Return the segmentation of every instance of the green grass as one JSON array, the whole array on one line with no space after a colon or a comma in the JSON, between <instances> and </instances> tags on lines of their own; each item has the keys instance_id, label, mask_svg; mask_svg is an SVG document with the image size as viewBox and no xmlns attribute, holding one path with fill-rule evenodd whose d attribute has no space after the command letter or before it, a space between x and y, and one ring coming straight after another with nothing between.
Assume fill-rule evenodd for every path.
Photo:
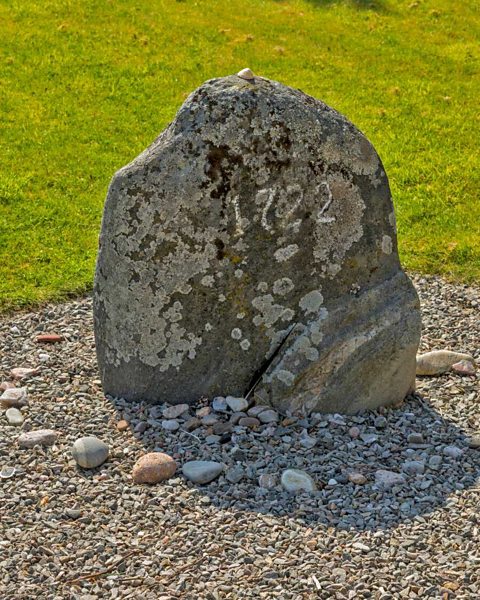
<instances>
[{"instance_id":1,"label":"green grass","mask_svg":"<svg viewBox=\"0 0 480 600\"><path fill-rule=\"evenodd\" d=\"M206 79L236 72L246 66L264 76L278 80L318 97L348 116L374 142L389 175L396 206L402 260L409 269L470 281L480 281L479 72L480 7L478 0L361 1L197 0L2 0L0 8L0 309L13 308L78 293L91 288L102 207L107 187L112 174L146 147L172 118L187 94Z\"/></svg>"}]
</instances>

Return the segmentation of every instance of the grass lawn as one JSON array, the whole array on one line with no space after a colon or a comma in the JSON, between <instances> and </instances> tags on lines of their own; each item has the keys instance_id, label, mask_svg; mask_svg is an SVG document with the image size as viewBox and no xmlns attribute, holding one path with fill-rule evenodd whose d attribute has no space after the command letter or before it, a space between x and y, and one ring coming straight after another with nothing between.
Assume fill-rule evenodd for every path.
<instances>
[{"instance_id":1,"label":"grass lawn","mask_svg":"<svg viewBox=\"0 0 480 600\"><path fill-rule=\"evenodd\" d=\"M455 279L480 281L480 187L479 164L480 118L480 13L478 0L383 0L333 2L326 0L4 0L0 6L0 309L4 310L84 291L91 287L103 201L111 175L146 147L172 118L187 94L206 79L234 73L247 65L259 74L298 88L327 102L350 118L376 146L389 176L396 206L402 261L412 270L444 274Z\"/></svg>"}]
</instances>

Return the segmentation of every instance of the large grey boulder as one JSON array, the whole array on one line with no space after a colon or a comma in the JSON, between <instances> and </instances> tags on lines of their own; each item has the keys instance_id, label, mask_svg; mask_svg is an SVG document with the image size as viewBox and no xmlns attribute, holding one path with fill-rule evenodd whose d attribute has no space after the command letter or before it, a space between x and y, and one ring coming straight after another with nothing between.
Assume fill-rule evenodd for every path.
<instances>
[{"instance_id":1,"label":"large grey boulder","mask_svg":"<svg viewBox=\"0 0 480 600\"><path fill-rule=\"evenodd\" d=\"M190 95L171 124L150 147L113 177L105 204L94 288L95 333L99 366L105 392L125 399L188 404L203 396L244 396L254 383L258 402L282 409L304 408L309 411L346 412L399 402L414 388L415 357L421 331L418 295L399 264L392 201L386 174L372 145L345 117L305 93L263 78L245 79L236 75L208 81Z\"/></svg>"}]
</instances>

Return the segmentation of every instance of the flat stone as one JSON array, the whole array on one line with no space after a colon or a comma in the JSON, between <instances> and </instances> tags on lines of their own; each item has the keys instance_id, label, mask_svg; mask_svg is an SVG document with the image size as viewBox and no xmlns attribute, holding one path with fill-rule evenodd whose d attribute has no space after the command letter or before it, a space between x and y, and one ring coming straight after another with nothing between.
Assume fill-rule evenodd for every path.
<instances>
[{"instance_id":1,"label":"flat stone","mask_svg":"<svg viewBox=\"0 0 480 600\"><path fill-rule=\"evenodd\" d=\"M42 429L23 433L18 439L18 443L21 448L32 448L38 445L47 447L52 446L55 442L57 435L55 431L48 429Z\"/></svg>"},{"instance_id":2,"label":"flat stone","mask_svg":"<svg viewBox=\"0 0 480 600\"><path fill-rule=\"evenodd\" d=\"M159 452L153 452L144 455L138 459L133 468L132 473L133 481L138 484L148 483L153 484L158 483L170 478L175 474L177 467L175 460L169 455Z\"/></svg>"},{"instance_id":3,"label":"flat stone","mask_svg":"<svg viewBox=\"0 0 480 600\"><path fill-rule=\"evenodd\" d=\"M424 444L424 438L422 434L414 432L415 433L410 433L407 438L407 443L410 445L420 445Z\"/></svg>"},{"instance_id":4,"label":"flat stone","mask_svg":"<svg viewBox=\"0 0 480 600\"><path fill-rule=\"evenodd\" d=\"M75 520L81 517L82 515L82 511L79 509L75 509L69 508L65 510L65 515L70 518L74 520Z\"/></svg>"},{"instance_id":5,"label":"flat stone","mask_svg":"<svg viewBox=\"0 0 480 600\"><path fill-rule=\"evenodd\" d=\"M230 433L232 430L233 425L229 422L218 422L213 425L213 433L216 435L222 435L226 433Z\"/></svg>"},{"instance_id":6,"label":"flat stone","mask_svg":"<svg viewBox=\"0 0 480 600\"><path fill-rule=\"evenodd\" d=\"M271 407L267 405L254 405L247 411L247 415L251 417L258 417L259 414L267 410L271 409Z\"/></svg>"},{"instance_id":7,"label":"flat stone","mask_svg":"<svg viewBox=\"0 0 480 600\"><path fill-rule=\"evenodd\" d=\"M275 410L269 409L270 410L266 410L259 413L257 418L263 423L265 424L278 422L279 418L278 414Z\"/></svg>"},{"instance_id":8,"label":"flat stone","mask_svg":"<svg viewBox=\"0 0 480 600\"><path fill-rule=\"evenodd\" d=\"M248 407L248 401L241 397L235 398L237 397L227 396L226 399L226 403L230 409L234 412L238 412L245 411Z\"/></svg>"},{"instance_id":9,"label":"flat stone","mask_svg":"<svg viewBox=\"0 0 480 600\"><path fill-rule=\"evenodd\" d=\"M179 422L175 419L170 419L166 420L162 420L162 428L168 431L177 431L180 427L180 426Z\"/></svg>"},{"instance_id":10,"label":"flat stone","mask_svg":"<svg viewBox=\"0 0 480 600\"><path fill-rule=\"evenodd\" d=\"M197 417L202 418L209 414L210 414L211 410L209 406L206 406L199 409L197 409L196 414Z\"/></svg>"},{"instance_id":11,"label":"flat stone","mask_svg":"<svg viewBox=\"0 0 480 600\"><path fill-rule=\"evenodd\" d=\"M145 421L139 421L134 428L134 432L137 433L142 434L146 431L148 427L148 423Z\"/></svg>"},{"instance_id":12,"label":"flat stone","mask_svg":"<svg viewBox=\"0 0 480 600\"><path fill-rule=\"evenodd\" d=\"M24 418L20 410L16 409L18 408L11 408L7 409L6 413L5 413L8 423L13 426L19 426L23 424L24 420Z\"/></svg>"},{"instance_id":13,"label":"flat stone","mask_svg":"<svg viewBox=\"0 0 480 600\"><path fill-rule=\"evenodd\" d=\"M436 350L416 356L416 374L420 376L431 376L440 375L450 370L453 365L461 361L467 361L474 364L474 360L471 355L445 350Z\"/></svg>"},{"instance_id":14,"label":"flat stone","mask_svg":"<svg viewBox=\"0 0 480 600\"><path fill-rule=\"evenodd\" d=\"M37 374L38 374L38 369L32 368L17 367L17 368L12 369L10 373L11 377L16 380L21 380L26 379Z\"/></svg>"},{"instance_id":15,"label":"flat stone","mask_svg":"<svg viewBox=\"0 0 480 600\"><path fill-rule=\"evenodd\" d=\"M163 417L168 420L172 419L176 419L184 413L189 411L189 405L185 403L167 407L163 411Z\"/></svg>"},{"instance_id":16,"label":"flat stone","mask_svg":"<svg viewBox=\"0 0 480 600\"><path fill-rule=\"evenodd\" d=\"M106 461L109 455L109 448L105 443L95 436L88 436L77 439L72 446L72 455L77 464L83 468L88 469L92 469L98 467Z\"/></svg>"},{"instance_id":17,"label":"flat stone","mask_svg":"<svg viewBox=\"0 0 480 600\"><path fill-rule=\"evenodd\" d=\"M230 423L234 426L238 424L243 417L244 419L247 415L247 413L240 411L242 412L237 412L232 414L230 418Z\"/></svg>"},{"instance_id":18,"label":"flat stone","mask_svg":"<svg viewBox=\"0 0 480 600\"><path fill-rule=\"evenodd\" d=\"M446 456L455 460L460 458L463 454L463 450L456 446L451 445L453 446L447 446L443 448L443 454Z\"/></svg>"},{"instance_id":19,"label":"flat stone","mask_svg":"<svg viewBox=\"0 0 480 600\"><path fill-rule=\"evenodd\" d=\"M205 437L205 443L209 445L213 445L219 443L221 439L221 436L219 435L212 434Z\"/></svg>"},{"instance_id":20,"label":"flat stone","mask_svg":"<svg viewBox=\"0 0 480 600\"><path fill-rule=\"evenodd\" d=\"M375 481L377 485L382 487L389 488L396 486L400 486L406 483L405 477L399 473L387 470L380 469L375 472Z\"/></svg>"},{"instance_id":21,"label":"flat stone","mask_svg":"<svg viewBox=\"0 0 480 600\"><path fill-rule=\"evenodd\" d=\"M208 414L201 418L202 425L207 426L207 427L216 424L218 421L218 416L214 414Z\"/></svg>"},{"instance_id":22,"label":"flat stone","mask_svg":"<svg viewBox=\"0 0 480 600\"><path fill-rule=\"evenodd\" d=\"M239 426L244 427L251 429L255 429L259 427L261 425L260 420L254 417L250 417L246 416L239 419L238 424Z\"/></svg>"},{"instance_id":23,"label":"flat stone","mask_svg":"<svg viewBox=\"0 0 480 600\"><path fill-rule=\"evenodd\" d=\"M200 419L196 417L191 417L184 425L185 430L190 432L200 427L202 423Z\"/></svg>"},{"instance_id":24,"label":"flat stone","mask_svg":"<svg viewBox=\"0 0 480 600\"><path fill-rule=\"evenodd\" d=\"M224 469L224 464L213 461L189 461L183 465L182 470L184 476L189 480L197 484L206 484L214 480L221 474Z\"/></svg>"},{"instance_id":25,"label":"flat stone","mask_svg":"<svg viewBox=\"0 0 480 600\"><path fill-rule=\"evenodd\" d=\"M363 485L367 483L367 478L361 473L356 472L352 472L348 474L348 480L356 485Z\"/></svg>"},{"instance_id":26,"label":"flat stone","mask_svg":"<svg viewBox=\"0 0 480 600\"><path fill-rule=\"evenodd\" d=\"M419 298L399 263L392 198L386 174L374 147L352 123L322 102L282 84L260 77L247 81L234 75L207 81L187 98L174 120L149 148L113 176L105 205L94 286L94 315L97 355L104 393L134 401L189 403L226 393L239 398L251 386L257 372L269 357L274 357L255 387L255 394L279 412L299 410L351 413L401 401L415 386L415 356L420 336Z\"/></svg>"},{"instance_id":27,"label":"flat stone","mask_svg":"<svg viewBox=\"0 0 480 600\"><path fill-rule=\"evenodd\" d=\"M28 404L28 400L27 387L14 388L6 389L0 397L0 405L4 408L19 408Z\"/></svg>"},{"instance_id":28,"label":"flat stone","mask_svg":"<svg viewBox=\"0 0 480 600\"><path fill-rule=\"evenodd\" d=\"M296 469L287 469L282 474L281 479L281 483L284 489L289 492L312 492L316 491L316 485L312 477L303 471Z\"/></svg>"},{"instance_id":29,"label":"flat stone","mask_svg":"<svg viewBox=\"0 0 480 600\"><path fill-rule=\"evenodd\" d=\"M405 461L402 466L402 470L406 473L412 475L423 474L425 470L425 465L424 461L416 460L411 460L409 461Z\"/></svg>"},{"instance_id":30,"label":"flat stone","mask_svg":"<svg viewBox=\"0 0 480 600\"><path fill-rule=\"evenodd\" d=\"M378 435L374 434L366 433L360 435L360 439L367 445L370 445L377 441L378 441Z\"/></svg>"}]
</instances>

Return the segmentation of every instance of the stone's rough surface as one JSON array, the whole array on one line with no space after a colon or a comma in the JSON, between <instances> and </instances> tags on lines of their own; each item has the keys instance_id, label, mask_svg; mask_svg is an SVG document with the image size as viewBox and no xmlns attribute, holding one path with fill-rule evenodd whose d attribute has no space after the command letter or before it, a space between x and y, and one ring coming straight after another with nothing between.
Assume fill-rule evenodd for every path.
<instances>
[{"instance_id":1,"label":"stone's rough surface","mask_svg":"<svg viewBox=\"0 0 480 600\"><path fill-rule=\"evenodd\" d=\"M448 371L457 363L461 361L467 361L473 365L474 361L473 357L469 355L446 350L438 350L419 355L416 360L417 365L416 370L416 374L422 376L431 376L443 374Z\"/></svg>"},{"instance_id":2,"label":"stone's rough surface","mask_svg":"<svg viewBox=\"0 0 480 600\"><path fill-rule=\"evenodd\" d=\"M386 470L380 469L375 472L375 480L376 484L380 487L390 488L390 487L403 485L405 483L405 479L402 474Z\"/></svg>"},{"instance_id":3,"label":"stone's rough surface","mask_svg":"<svg viewBox=\"0 0 480 600\"><path fill-rule=\"evenodd\" d=\"M175 460L168 455L160 452L153 452L142 456L134 465L132 473L132 477L135 483L157 483L165 480L171 477L175 474L177 466Z\"/></svg>"},{"instance_id":4,"label":"stone's rough surface","mask_svg":"<svg viewBox=\"0 0 480 600\"><path fill-rule=\"evenodd\" d=\"M27 378L36 375L38 372L38 370L33 368L18 367L13 369L12 369L10 373L12 378L18 380L26 379Z\"/></svg>"},{"instance_id":5,"label":"stone's rough surface","mask_svg":"<svg viewBox=\"0 0 480 600\"><path fill-rule=\"evenodd\" d=\"M52 446L55 442L57 435L55 431L47 429L31 431L22 434L18 439L18 443L21 448L32 448L37 445L44 446Z\"/></svg>"},{"instance_id":6,"label":"stone's rough surface","mask_svg":"<svg viewBox=\"0 0 480 600\"><path fill-rule=\"evenodd\" d=\"M181 404L168 407L163 410L163 416L167 419L175 419L181 416L184 412L188 412L189 408L189 404Z\"/></svg>"},{"instance_id":7,"label":"stone's rough surface","mask_svg":"<svg viewBox=\"0 0 480 600\"><path fill-rule=\"evenodd\" d=\"M182 470L184 476L191 481L198 484L205 484L210 482L220 475L220 474L224 469L224 465L221 463L213 461L189 461L183 465Z\"/></svg>"},{"instance_id":8,"label":"stone's rough surface","mask_svg":"<svg viewBox=\"0 0 480 600\"><path fill-rule=\"evenodd\" d=\"M260 77L248 81L235 75L208 81L190 95L171 124L150 147L113 177L105 206L95 280L94 305L97 352L104 392L117 397L174 403L193 402L199 398L227 394L244 396L258 380L257 397L282 412L288 409L329 412L352 412L401 401L414 385L416 352L421 329L417 293L399 265L392 201L388 181L377 153L362 133L337 112L304 93Z\"/></svg>"},{"instance_id":9,"label":"stone's rough surface","mask_svg":"<svg viewBox=\"0 0 480 600\"><path fill-rule=\"evenodd\" d=\"M99 439L94 436L88 436L79 439L74 442L72 449L72 453L73 457L79 466L88 469L96 468L102 464L107 460L109 453L109 449L107 445Z\"/></svg>"},{"instance_id":10,"label":"stone's rough surface","mask_svg":"<svg viewBox=\"0 0 480 600\"><path fill-rule=\"evenodd\" d=\"M23 387L19 388L14 387L6 389L0 397L0 404L2 408L7 408L13 407L18 408L27 405L28 401L27 388Z\"/></svg>"},{"instance_id":11,"label":"stone's rough surface","mask_svg":"<svg viewBox=\"0 0 480 600\"><path fill-rule=\"evenodd\" d=\"M316 485L312 477L303 471L296 469L287 469L282 474L281 479L281 483L284 489L289 492L312 492L316 491Z\"/></svg>"},{"instance_id":12,"label":"stone's rough surface","mask_svg":"<svg viewBox=\"0 0 480 600\"><path fill-rule=\"evenodd\" d=\"M240 412L245 410L248 406L248 402L246 399L242 398L238 398L230 396L226 396L226 403L230 409L234 412Z\"/></svg>"}]
</instances>

